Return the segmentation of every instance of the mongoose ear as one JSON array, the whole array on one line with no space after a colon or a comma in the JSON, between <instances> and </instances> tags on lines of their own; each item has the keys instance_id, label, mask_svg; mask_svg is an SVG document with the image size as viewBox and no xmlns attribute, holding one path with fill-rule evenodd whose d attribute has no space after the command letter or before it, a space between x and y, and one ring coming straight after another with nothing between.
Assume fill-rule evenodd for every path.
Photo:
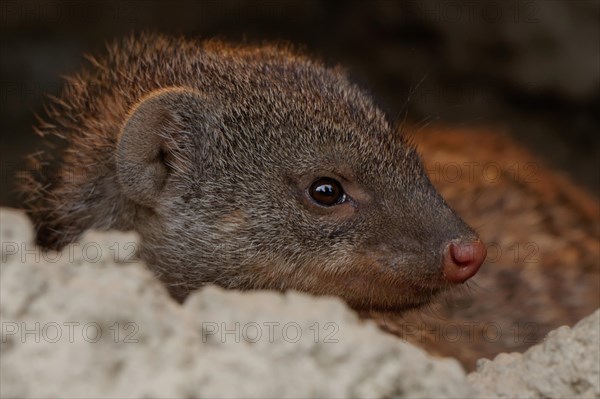
<instances>
[{"instance_id":1,"label":"mongoose ear","mask_svg":"<svg viewBox=\"0 0 600 399\"><path fill-rule=\"evenodd\" d=\"M117 149L116 159L118 180L123 193L130 199L139 204L152 207L156 202L166 183L170 173L181 159L177 154L184 139L184 132L192 130L188 126L193 119L186 115L192 109L202 100L197 92L181 88L170 88L155 91L143 99L134 107L125 123Z\"/></svg>"}]
</instances>

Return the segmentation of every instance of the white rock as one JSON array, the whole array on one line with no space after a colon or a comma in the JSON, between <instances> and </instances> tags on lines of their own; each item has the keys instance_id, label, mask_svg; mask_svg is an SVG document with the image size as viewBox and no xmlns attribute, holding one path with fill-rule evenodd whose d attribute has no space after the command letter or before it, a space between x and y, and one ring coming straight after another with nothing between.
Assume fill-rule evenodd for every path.
<instances>
[{"instance_id":1,"label":"white rock","mask_svg":"<svg viewBox=\"0 0 600 399\"><path fill-rule=\"evenodd\" d=\"M541 398L563 398L567 397L600 398L600 309L571 328L564 326L549 333L544 342L534 346L524 353L500 354L492 361L478 361L477 371L468 376L469 382L485 396Z\"/></svg>"},{"instance_id":2,"label":"white rock","mask_svg":"<svg viewBox=\"0 0 600 399\"><path fill-rule=\"evenodd\" d=\"M163 286L142 263L136 260L138 238L135 234L113 232L103 233L92 232L60 253L33 251L33 234L28 219L19 211L0 209L2 260L0 271L0 319L2 327L0 350L0 397L220 397L525 397L542 398L575 397L600 398L600 309L573 328L562 327L550 333L545 341L523 353L501 354L492 361L483 359L478 362L478 370L467 377L456 359L433 359L420 349L380 331L370 322L363 322L338 298L315 298L302 293L236 292L208 286L191 295L182 306L171 299Z\"/></svg>"},{"instance_id":3,"label":"white rock","mask_svg":"<svg viewBox=\"0 0 600 399\"><path fill-rule=\"evenodd\" d=\"M0 316L2 323L0 371L2 397L355 397L460 397L471 395L464 372L456 360L430 358L421 350L381 332L371 323L364 323L337 298L315 298L299 293L252 292L244 293L207 287L193 294L182 307L170 298L164 288L142 264L114 251L120 243L136 243L136 237L119 233L91 233L49 262L45 256L22 258L20 253L12 254L1 266ZM2 238L30 243L33 235L22 216L4 209L2 213Z\"/></svg>"}]
</instances>

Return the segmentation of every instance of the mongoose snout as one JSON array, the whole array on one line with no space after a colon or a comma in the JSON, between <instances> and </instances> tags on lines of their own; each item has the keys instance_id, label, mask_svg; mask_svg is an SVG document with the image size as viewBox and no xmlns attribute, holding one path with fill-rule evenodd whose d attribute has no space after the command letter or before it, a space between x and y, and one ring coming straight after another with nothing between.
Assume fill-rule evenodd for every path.
<instances>
[{"instance_id":1,"label":"mongoose snout","mask_svg":"<svg viewBox=\"0 0 600 399\"><path fill-rule=\"evenodd\" d=\"M452 242L447 245L444 251L443 260L443 267L442 267L444 278L450 282L455 283L463 283L467 280L475 275L485 260L487 253L486 245L479 240L470 242Z\"/></svg>"},{"instance_id":2,"label":"mongoose snout","mask_svg":"<svg viewBox=\"0 0 600 399\"><path fill-rule=\"evenodd\" d=\"M50 121L37 128L43 133L68 139L67 148L60 156L60 173L52 177L31 175L27 187L29 212L37 228L37 242L44 247L61 248L87 229L136 229L142 239L140 255L180 300L205 283L239 289L297 289L315 294L338 295L357 308L404 309L425 304L440 292L473 276L485 258L485 248L477 239L476 233L448 206L429 181L415 147L397 131L366 93L350 82L340 68L330 68L281 46L236 46L214 41L203 42L145 34L111 46L107 56L92 60L93 67L70 79L61 97L50 110Z\"/></svg>"}]
</instances>

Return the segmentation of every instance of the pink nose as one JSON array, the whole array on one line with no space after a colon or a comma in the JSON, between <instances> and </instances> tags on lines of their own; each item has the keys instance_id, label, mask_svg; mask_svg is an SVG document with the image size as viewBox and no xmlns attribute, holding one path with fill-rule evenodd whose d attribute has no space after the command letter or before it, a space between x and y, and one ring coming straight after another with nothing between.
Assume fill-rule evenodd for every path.
<instances>
[{"instance_id":1,"label":"pink nose","mask_svg":"<svg viewBox=\"0 0 600 399\"><path fill-rule=\"evenodd\" d=\"M454 284L463 283L470 278L475 275L486 258L487 252L486 246L480 241L473 241L471 242L452 242L445 248L443 258L443 274L445 279Z\"/></svg>"}]
</instances>

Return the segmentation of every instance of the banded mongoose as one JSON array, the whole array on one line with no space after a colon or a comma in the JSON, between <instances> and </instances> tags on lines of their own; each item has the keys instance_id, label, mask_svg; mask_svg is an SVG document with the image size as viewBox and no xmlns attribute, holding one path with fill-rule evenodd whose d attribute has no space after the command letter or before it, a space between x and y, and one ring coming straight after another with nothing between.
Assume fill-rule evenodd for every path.
<instances>
[{"instance_id":1,"label":"banded mongoose","mask_svg":"<svg viewBox=\"0 0 600 399\"><path fill-rule=\"evenodd\" d=\"M428 179L416 150L361 89L351 83L339 67L330 68L283 45L238 45L155 35L136 35L108 47L107 55L89 59L92 65L67 80L65 89L36 128L41 135L64 138L67 147L53 160L49 153L33 157L43 173L30 173L26 183L27 209L36 226L38 244L47 248L60 248L76 239L86 228L136 230L142 238L140 255L180 301L191 291L207 283L241 289L294 289L316 294L339 295L355 308L399 310L423 305L442 292L471 278L478 270L486 257L486 248L477 235L446 203ZM55 173L49 173L45 165L59 163Z\"/></svg>"}]
</instances>

